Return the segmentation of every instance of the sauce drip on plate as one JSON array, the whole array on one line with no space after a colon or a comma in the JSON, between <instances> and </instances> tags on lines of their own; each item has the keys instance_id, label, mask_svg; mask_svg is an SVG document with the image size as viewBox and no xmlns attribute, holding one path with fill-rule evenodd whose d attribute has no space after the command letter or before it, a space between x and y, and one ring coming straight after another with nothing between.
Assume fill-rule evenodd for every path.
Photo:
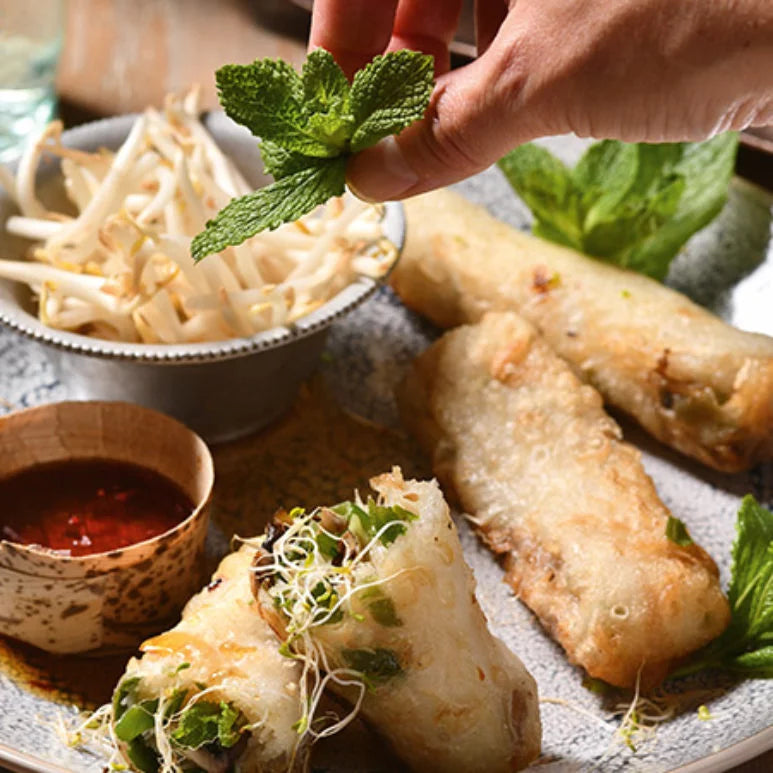
<instances>
[{"instance_id":1,"label":"sauce drip on plate","mask_svg":"<svg viewBox=\"0 0 773 773\"><path fill-rule=\"evenodd\" d=\"M41 464L0 480L0 538L19 544L38 545L56 550L68 551L74 557L114 550L151 538L172 528L191 514L194 504L177 485L154 471L128 463L96 459L87 459Z\"/></svg>"}]
</instances>

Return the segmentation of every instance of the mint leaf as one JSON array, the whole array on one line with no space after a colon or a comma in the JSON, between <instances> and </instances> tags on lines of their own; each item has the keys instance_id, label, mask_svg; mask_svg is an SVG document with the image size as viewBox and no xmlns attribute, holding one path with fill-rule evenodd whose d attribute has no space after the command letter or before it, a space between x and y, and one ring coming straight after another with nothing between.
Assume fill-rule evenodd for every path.
<instances>
[{"instance_id":1,"label":"mint leaf","mask_svg":"<svg viewBox=\"0 0 773 773\"><path fill-rule=\"evenodd\" d=\"M330 198L344 193L346 164L350 155L409 125L424 115L433 86L433 57L409 51L398 51L379 56L356 74L351 87L330 53L320 48L309 54L300 76L286 61L266 59L247 65L227 65L217 70L216 77L221 104L229 117L245 126L261 140L260 149L266 172L274 176L275 184L229 203L192 242L192 253L195 260L242 242L260 232L296 220Z\"/></svg>"},{"instance_id":2,"label":"mint leaf","mask_svg":"<svg viewBox=\"0 0 773 773\"><path fill-rule=\"evenodd\" d=\"M537 235L623 267L630 268L658 279L663 279L673 258L687 239L716 216L725 202L728 184L733 172L738 139L734 132L700 143L629 144L606 139L591 146L571 171L542 147L530 145L520 146L499 161L499 165L514 189L532 211L535 219L533 232Z\"/></svg>"},{"instance_id":3,"label":"mint leaf","mask_svg":"<svg viewBox=\"0 0 773 773\"><path fill-rule=\"evenodd\" d=\"M581 189L576 185L568 168L548 151L540 146L528 143L516 148L497 163L511 185L531 210L535 218L534 233L547 239L577 249L582 249L582 222Z\"/></svg>"},{"instance_id":4,"label":"mint leaf","mask_svg":"<svg viewBox=\"0 0 773 773\"><path fill-rule=\"evenodd\" d=\"M240 737L240 729L246 723L241 713L230 704L224 702L198 701L191 705L183 712L175 729L171 734L171 738L177 745L193 749L217 742L223 748L229 748L235 745Z\"/></svg>"},{"instance_id":5,"label":"mint leaf","mask_svg":"<svg viewBox=\"0 0 773 773\"><path fill-rule=\"evenodd\" d=\"M265 166L265 172L271 175L277 180L305 169L309 166L309 157L295 151L286 150L283 146L263 139L260 144L260 153Z\"/></svg>"},{"instance_id":6,"label":"mint leaf","mask_svg":"<svg viewBox=\"0 0 773 773\"><path fill-rule=\"evenodd\" d=\"M617 265L629 267L629 249L621 249L620 245L638 242L654 233L674 214L684 189L684 179L670 170L673 163L680 158L680 149L672 144L656 145L628 144L611 141L603 141L590 147L574 169L573 176L578 186L583 190L582 205L585 212L583 224L583 252L594 255L616 255Z\"/></svg>"},{"instance_id":7,"label":"mint leaf","mask_svg":"<svg viewBox=\"0 0 773 773\"><path fill-rule=\"evenodd\" d=\"M738 144L738 133L729 132L700 143L680 143L681 158L674 166L674 172L684 177L684 189L677 208L672 217L650 237L632 250L629 260L630 267L659 279L664 278L671 260L691 235L707 225L717 216L726 202L728 186L733 174Z\"/></svg>"},{"instance_id":8,"label":"mint leaf","mask_svg":"<svg viewBox=\"0 0 773 773\"><path fill-rule=\"evenodd\" d=\"M218 252L229 246L240 244L260 231L268 229L272 230L283 224L297 219L334 196L342 195L345 188L345 157L326 160L317 159L315 164L281 178L276 182L255 192L233 200L220 211L192 241L191 252L196 262L211 253Z\"/></svg>"},{"instance_id":9,"label":"mint leaf","mask_svg":"<svg viewBox=\"0 0 773 773\"><path fill-rule=\"evenodd\" d=\"M635 181L638 167L637 146L609 140L604 140L593 145L586 151L572 171L571 176L581 194L581 205L584 212L584 227L592 226L594 222L605 219L601 213L614 209Z\"/></svg>"},{"instance_id":10,"label":"mint leaf","mask_svg":"<svg viewBox=\"0 0 773 773\"><path fill-rule=\"evenodd\" d=\"M758 504L752 495L747 495L743 500L738 516L736 540L733 547L733 564L728 596L733 612L733 621L731 628L742 632L748 640L766 635L773 643L773 514Z\"/></svg>"},{"instance_id":11,"label":"mint leaf","mask_svg":"<svg viewBox=\"0 0 773 773\"><path fill-rule=\"evenodd\" d=\"M365 509L352 501L346 501L330 508L335 513L347 519L347 528L364 545L368 543L380 532L379 541L385 546L392 544L397 537L405 533L406 529L405 523L416 520L418 516L398 505L390 506L378 505L373 499L369 497Z\"/></svg>"},{"instance_id":12,"label":"mint leaf","mask_svg":"<svg viewBox=\"0 0 773 773\"><path fill-rule=\"evenodd\" d=\"M351 139L351 151L357 152L377 142L388 135L398 133L415 121L422 118L427 107L433 86L433 61L431 57L410 50L402 50L375 57L373 61L355 74L351 92L351 108L356 127Z\"/></svg>"},{"instance_id":13,"label":"mint leaf","mask_svg":"<svg viewBox=\"0 0 773 773\"><path fill-rule=\"evenodd\" d=\"M668 539L678 545L684 547L694 543L684 523L679 519L669 515L667 522L665 534Z\"/></svg>"},{"instance_id":14,"label":"mint leaf","mask_svg":"<svg viewBox=\"0 0 773 773\"><path fill-rule=\"evenodd\" d=\"M264 140L279 142L283 147L315 157L328 157L336 154L336 149L329 146L309 132L303 104L303 85L300 77L289 64L281 60L266 59L247 65L225 65L216 71L216 80L220 102L229 117L248 128L252 133Z\"/></svg>"},{"instance_id":15,"label":"mint leaf","mask_svg":"<svg viewBox=\"0 0 773 773\"><path fill-rule=\"evenodd\" d=\"M674 672L671 676L681 676L707 669L724 669L759 678L773 678L773 513L758 504L752 495L747 495L742 502L738 515L735 539L732 550L731 581L727 592L732 614L730 625L720 636L700 651L686 664Z\"/></svg>"},{"instance_id":16,"label":"mint leaf","mask_svg":"<svg viewBox=\"0 0 773 773\"><path fill-rule=\"evenodd\" d=\"M349 113L348 103L350 90L350 86L346 77L329 52L323 49L319 48L309 54L302 70L302 77L304 108L307 113L323 112L344 115Z\"/></svg>"}]
</instances>

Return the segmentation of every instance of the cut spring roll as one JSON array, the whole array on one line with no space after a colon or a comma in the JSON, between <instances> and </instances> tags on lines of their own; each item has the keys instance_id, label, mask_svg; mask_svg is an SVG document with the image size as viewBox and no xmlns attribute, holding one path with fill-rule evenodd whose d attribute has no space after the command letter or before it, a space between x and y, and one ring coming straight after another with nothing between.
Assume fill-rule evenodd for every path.
<instances>
[{"instance_id":1,"label":"cut spring roll","mask_svg":"<svg viewBox=\"0 0 773 773\"><path fill-rule=\"evenodd\" d=\"M406 245L392 280L402 300L443 327L476 321L487 311L515 310L537 327L552 347L586 380L593 384L610 404L632 416L658 440L721 471L738 471L773 457L773 338L739 331L672 290L640 274L620 269L513 229L451 191L436 191L405 202L408 224Z\"/></svg>"},{"instance_id":2,"label":"cut spring roll","mask_svg":"<svg viewBox=\"0 0 773 773\"><path fill-rule=\"evenodd\" d=\"M114 693L112 705L112 736L124 761L138 771L202 771L220 773L233 770L267 773L305 770L307 754L296 728L302 714L298 686L300 667L278 653L279 642L257 609L251 591L251 564L256 551L246 546L223 559L210 584L188 602L178 626L142 644L143 657L131 660Z\"/></svg>"},{"instance_id":3,"label":"cut spring roll","mask_svg":"<svg viewBox=\"0 0 773 773\"><path fill-rule=\"evenodd\" d=\"M696 543L680 547L665 536L669 514L642 466L639 451L622 441L618 425L603 411L601 396L589 385L583 384L526 322L513 313L486 314L479 324L460 327L446 334L418 358L405 383L401 399L404 419L431 454L436 475L456 496L488 546L503 557L509 584L566 651L570 659L592 675L616 686L654 685L664 677L671 663L715 638L727 626L730 609L720 589L716 564Z\"/></svg>"},{"instance_id":4,"label":"cut spring roll","mask_svg":"<svg viewBox=\"0 0 773 773\"><path fill-rule=\"evenodd\" d=\"M459 538L443 496L435 482L404 481L398 468L371 481L378 498L349 502L308 513L298 509L275 520L256 561L255 590L262 609L289 651L326 674L319 686L339 693L392 745L399 756L416 771L497 773L522 768L538 755L541 743L536 684L517 657L489 632L483 612L476 602L474 577L463 559ZM313 698L309 721L314 723Z\"/></svg>"}]
</instances>

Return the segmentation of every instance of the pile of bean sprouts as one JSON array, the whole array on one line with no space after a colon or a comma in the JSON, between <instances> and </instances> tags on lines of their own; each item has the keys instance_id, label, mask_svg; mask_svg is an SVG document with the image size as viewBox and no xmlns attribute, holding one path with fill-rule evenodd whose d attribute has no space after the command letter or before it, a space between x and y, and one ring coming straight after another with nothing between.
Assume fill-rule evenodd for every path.
<instances>
[{"instance_id":1,"label":"pile of bean sprouts","mask_svg":"<svg viewBox=\"0 0 773 773\"><path fill-rule=\"evenodd\" d=\"M359 276L382 277L394 260L395 248L383 237L381 210L349 195L334 199L303 218L194 263L190 255L190 241L229 200L252 190L230 159L223 154L198 118L198 94L195 90L183 97L167 97L163 111L148 108L136 121L118 151L85 152L61 145L62 123L54 121L22 155L15 178L0 166L0 180L22 212L6 222L8 232L34 241L26 260L0 260L0 277L25 283L37 294L39 319L47 326L111 340L164 344L212 341L249 335L293 322L325 303ZM44 153L60 157L66 193L78 212L75 216L48 210L35 194L36 175Z\"/></svg>"}]
</instances>

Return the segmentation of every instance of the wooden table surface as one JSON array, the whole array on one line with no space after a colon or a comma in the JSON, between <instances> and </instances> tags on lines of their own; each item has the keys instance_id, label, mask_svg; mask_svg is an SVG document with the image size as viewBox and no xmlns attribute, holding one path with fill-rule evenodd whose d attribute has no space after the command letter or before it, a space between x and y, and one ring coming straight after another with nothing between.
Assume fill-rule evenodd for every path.
<instances>
[{"instance_id":1,"label":"wooden table surface","mask_svg":"<svg viewBox=\"0 0 773 773\"><path fill-rule=\"evenodd\" d=\"M259 57L281 57L298 65L305 57L305 39L308 32L308 14L285 0L73 0L69 0L66 40L59 72L58 84L63 116L68 123L77 123L89 118L141 110L149 104L160 105L165 94L184 90L196 83L202 87L204 108L217 106L213 74L216 68L225 63L245 63ZM773 751L733 769L733 773L767 773L773 770Z\"/></svg>"},{"instance_id":2,"label":"wooden table surface","mask_svg":"<svg viewBox=\"0 0 773 773\"><path fill-rule=\"evenodd\" d=\"M65 118L115 114L141 110L149 104L160 105L166 93L183 91L196 83L202 87L204 108L217 106L213 72L225 63L246 63L260 57L281 57L297 64L303 61L309 16L305 11L283 0L69 0L65 43L59 70L58 87Z\"/></svg>"}]
</instances>

